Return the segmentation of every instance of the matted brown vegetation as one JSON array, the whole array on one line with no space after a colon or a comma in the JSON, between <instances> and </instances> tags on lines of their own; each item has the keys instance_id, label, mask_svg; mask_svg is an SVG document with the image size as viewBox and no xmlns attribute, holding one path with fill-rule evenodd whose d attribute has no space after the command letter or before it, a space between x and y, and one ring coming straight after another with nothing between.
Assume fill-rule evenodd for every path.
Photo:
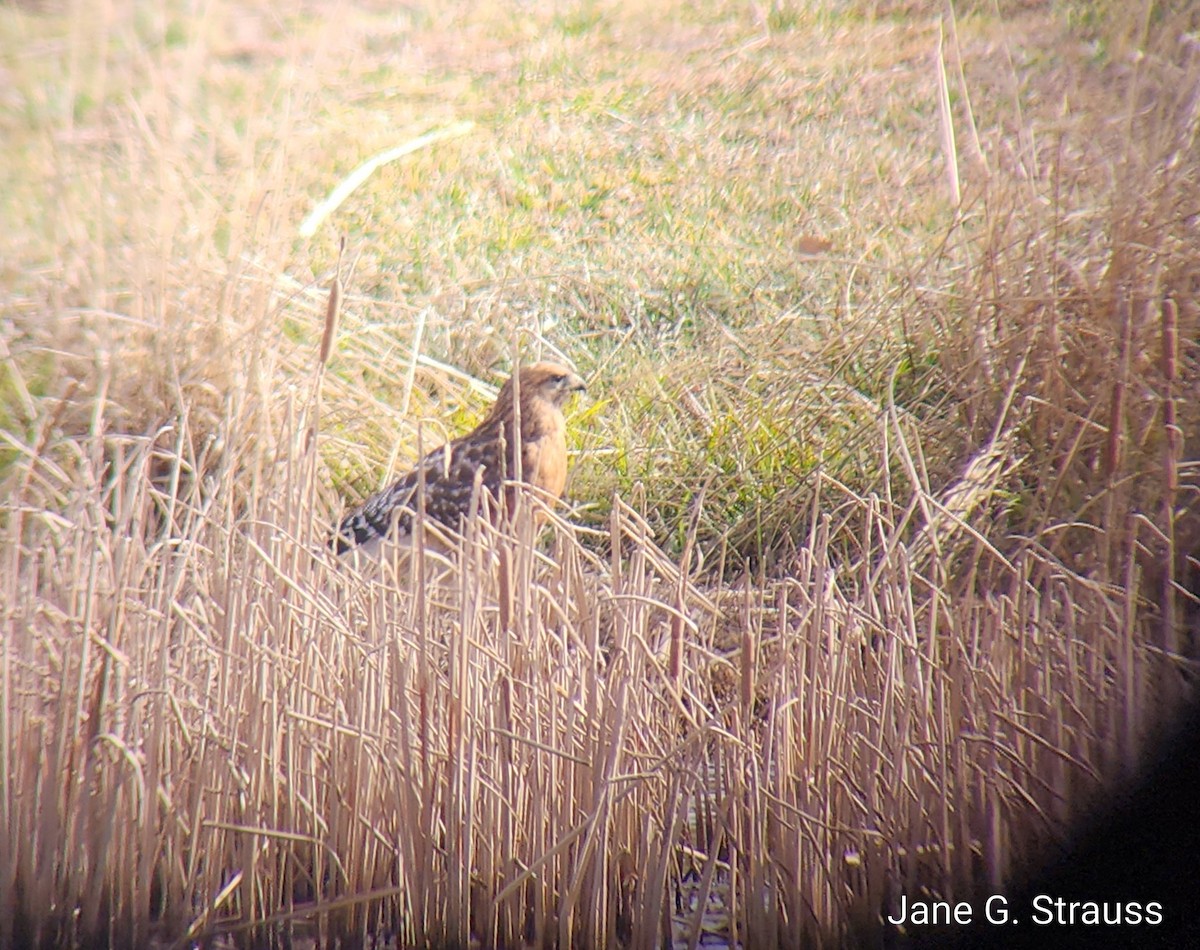
<instances>
[{"instance_id":1,"label":"matted brown vegetation","mask_svg":"<svg viewBox=\"0 0 1200 950\"><path fill-rule=\"evenodd\" d=\"M1200 62L1195 14L1128 16L1106 25L1024 9L936 23L920 3L844 13L777 4L760 20L726 9L590 7L544 16L503 4L355 11L334 35L320 3L277 28L267 12L214 5L213 21L143 10L101 21L2 8L15 92L1 102L13 160L6 168L0 539L0 945L187 943L226 934L266 946L301 938L422 945L695 946L706 929L747 947L875 940L900 893L953 899L994 892L1131 772L1191 689L1196 648L1198 359ZM466 427L497 361L564 351L600 383L601 397L578 415L577 510L552 519L543 537L467 537L459 569L437 579L350 570L323 550L338 494L363 495L416 448ZM330 181L395 141L356 95L416 122L474 118L486 128L404 167L341 213L351 236L339 286L341 335L320 343L326 293L301 268L339 254L333 233L298 243L296 227ZM370 58L387 23L417 66ZM399 263L374 243L404 246Z\"/></svg>"}]
</instances>

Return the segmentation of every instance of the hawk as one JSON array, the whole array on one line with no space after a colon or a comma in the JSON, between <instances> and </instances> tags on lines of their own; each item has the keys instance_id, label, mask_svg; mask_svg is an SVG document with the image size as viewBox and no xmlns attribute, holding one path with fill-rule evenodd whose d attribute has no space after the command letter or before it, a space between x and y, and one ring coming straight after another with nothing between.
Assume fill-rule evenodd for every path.
<instances>
[{"instance_id":1,"label":"hawk","mask_svg":"<svg viewBox=\"0 0 1200 950\"><path fill-rule=\"evenodd\" d=\"M401 542L411 538L419 503L418 494L423 482L425 516L429 527L441 526L457 533L469 512L477 479L492 502L499 502L501 486L507 481L529 484L550 499L559 499L565 486L567 466L563 405L573 394L586 388L582 379L567 368L549 361L522 368L505 382L487 418L471 432L437 448L420 460L417 467L343 517L331 544L339 555L352 552L374 557L385 537Z\"/></svg>"}]
</instances>

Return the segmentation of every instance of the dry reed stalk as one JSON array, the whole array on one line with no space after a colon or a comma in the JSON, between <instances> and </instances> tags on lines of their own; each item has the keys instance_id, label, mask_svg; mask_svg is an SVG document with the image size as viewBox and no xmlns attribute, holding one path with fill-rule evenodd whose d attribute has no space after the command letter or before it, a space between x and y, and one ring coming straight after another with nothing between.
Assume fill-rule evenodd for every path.
<instances>
[{"instance_id":1,"label":"dry reed stalk","mask_svg":"<svg viewBox=\"0 0 1200 950\"><path fill-rule=\"evenodd\" d=\"M962 199L958 165L958 155L949 96L949 87L946 71L943 47L944 35L944 25L939 22L935 61L937 85L937 96L940 124L942 153L945 166L951 204L956 208L961 205Z\"/></svg>"},{"instance_id":2,"label":"dry reed stalk","mask_svg":"<svg viewBox=\"0 0 1200 950\"><path fill-rule=\"evenodd\" d=\"M336 337L342 304L343 288L341 273L342 256L345 250L346 240L344 234L339 240L338 252L334 275L330 284L324 324L317 365L322 369L327 367Z\"/></svg>"},{"instance_id":3,"label":"dry reed stalk","mask_svg":"<svg viewBox=\"0 0 1200 950\"><path fill-rule=\"evenodd\" d=\"M1133 328L1133 321L1128 294L1122 291L1118 295L1115 305L1118 332L1117 373L1112 388L1109 404L1107 438L1104 456L1104 472L1111 479L1115 479L1121 462L1125 431L1125 396L1129 381Z\"/></svg>"},{"instance_id":4,"label":"dry reed stalk","mask_svg":"<svg viewBox=\"0 0 1200 950\"><path fill-rule=\"evenodd\" d=\"M669 654L671 621L654 636L651 605L675 609L680 580L649 546L644 521L614 505L615 576L600 576L599 601L561 603L548 615L537 604L555 591L596 589L573 578L549 584L565 567L546 565L528 538L509 548L515 577L524 577L507 638L487 605L498 590L479 533L465 540L467 564L447 614L432 593L418 612L395 579L337 578L319 561L303 569L269 531L253 531L245 546L224 527L217 531L243 573L219 595L229 624L222 642L197 624L189 650L154 649L169 628L131 657L154 682L191 670L190 654L222 684L206 728L192 734L211 754L159 757L182 789L196 766L209 775L203 817L164 834L205 838L209 859L170 891L185 901L207 893L191 933L217 932L236 919L270 919L282 901L300 921L306 904L284 888L283 868L312 842L310 861L331 871L306 912L338 925L327 934L366 927L366 906L335 903L343 886L402 907L406 943L431 933L518 935L527 924L558 939L608 940L617 918L611 848L633 855L635 891L625 904L630 932L652 943L676 884L675 858L689 824L689 802L707 801L706 762L716 762L723 777L699 867L698 908L719 890L739 909L733 927L744 939L799 940L841 920L864 920L864 905L840 884L842 854L857 853L873 894L881 875L901 874L920 886L929 854L948 869L962 865L967 845L1006 812L970 794L970 774L1004 774L1000 759L977 761L978 752L1017 748L1001 734L981 748L953 736L956 717L1009 708L1013 699L1051 689L1041 657L1034 693L960 679L970 667L959 647L941 656L955 682L926 675L932 617L915 601L904 547L881 543L887 557L851 606L828 562L828 518L817 529L798 579L766 596L760 582L743 584L734 601L741 629L751 631L740 666L755 671L734 693L736 733L697 732L683 785L666 780L677 754L659 746L659 766L642 757L675 729L658 717L675 708ZM982 601L952 608L932 638L961 645L978 637ZM765 853L805 881L803 909L775 887ZM680 697L699 696L695 647L686 648L681 662ZM578 680L563 679L604 667L594 614L611 609L607 671ZM750 893L791 908L784 919L746 917ZM896 630L866 664L856 630ZM850 829L880 810L896 816L878 839ZM70 695L93 698L102 657L83 657L88 673ZM580 570L597 566L569 537L558 539ZM1078 680L1069 689L1087 722L1088 687ZM235 877L221 875L214 854L242 861ZM156 715L157 736L177 730L178 715ZM935 825L923 821L916 802L939 802ZM235 787L264 810L233 810ZM463 876L467 867L490 869L495 885ZM119 711L124 679L113 682L106 704ZM752 662L768 650L784 650L785 663ZM902 850L880 845L907 827ZM663 823L646 835L643 816L658 813ZM702 918L691 914L685 931L693 941ZM844 792L848 785L870 791L862 803ZM766 720L752 714L761 696L768 697ZM294 791L280 796L275 775L282 774ZM1013 619L1002 613L989 629L1006 630ZM992 861L1008 864L995 834ZM143 622L126 600L126 624ZM381 862L394 886L378 887ZM170 558L154 569L178 577ZM548 816L537 804L548 798L558 803ZM882 785L873 777L889 766L894 772ZM953 626L969 616L974 634ZM427 697L417 689L423 662ZM248 768L231 770L230 752ZM892 793L908 804L895 814ZM93 540L107 530L91 521ZM70 556L88 562L78 544Z\"/></svg>"},{"instance_id":5,"label":"dry reed stalk","mask_svg":"<svg viewBox=\"0 0 1200 950\"><path fill-rule=\"evenodd\" d=\"M958 35L957 17L953 2L947 2L943 20L949 25L950 36L954 47L958 87L963 99L965 116L970 133L971 153L983 172L986 179L991 177L986 155L979 135L975 112L971 105L970 88L965 78L963 48Z\"/></svg>"},{"instance_id":6,"label":"dry reed stalk","mask_svg":"<svg viewBox=\"0 0 1200 950\"><path fill-rule=\"evenodd\" d=\"M1184 648L1177 618L1178 597L1177 592L1176 507L1179 486L1179 474L1181 431L1177 421L1176 384L1178 376L1178 310L1174 300L1166 297L1161 306L1161 367L1164 391L1162 395L1164 442L1163 475L1162 528L1166 544L1162 599L1163 617L1162 645L1164 650L1180 656Z\"/></svg>"}]
</instances>

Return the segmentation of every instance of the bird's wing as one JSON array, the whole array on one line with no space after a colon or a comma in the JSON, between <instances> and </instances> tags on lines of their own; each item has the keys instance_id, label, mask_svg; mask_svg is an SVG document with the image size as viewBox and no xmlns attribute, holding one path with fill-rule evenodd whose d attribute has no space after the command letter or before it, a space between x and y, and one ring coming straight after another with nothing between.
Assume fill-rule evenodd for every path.
<instances>
[{"instance_id":1,"label":"bird's wing","mask_svg":"<svg viewBox=\"0 0 1200 950\"><path fill-rule=\"evenodd\" d=\"M472 441L469 437L445 445L426 456L418 467L407 473L388 488L370 497L364 504L350 512L340 522L334 544L338 555L362 546L375 544L389 537L401 541L411 536L418 507L418 493L423 478L425 516L452 530L457 530L469 511L477 473L481 471L482 487L495 494L500 484L502 468L498 446L493 442Z\"/></svg>"}]
</instances>

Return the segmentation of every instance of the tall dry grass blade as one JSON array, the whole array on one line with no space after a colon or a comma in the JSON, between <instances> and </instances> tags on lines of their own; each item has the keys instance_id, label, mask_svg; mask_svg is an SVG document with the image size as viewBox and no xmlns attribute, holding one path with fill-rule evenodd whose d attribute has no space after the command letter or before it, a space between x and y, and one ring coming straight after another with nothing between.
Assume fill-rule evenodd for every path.
<instances>
[{"instance_id":1,"label":"tall dry grass blade","mask_svg":"<svg viewBox=\"0 0 1200 950\"><path fill-rule=\"evenodd\" d=\"M949 86L946 73L944 51L944 26L939 20L937 45L935 52L938 109L939 113L942 151L951 203L957 209L961 204L962 198L959 174L957 146L949 95Z\"/></svg>"},{"instance_id":2,"label":"tall dry grass blade","mask_svg":"<svg viewBox=\"0 0 1200 950\"><path fill-rule=\"evenodd\" d=\"M1122 289L1115 303L1115 312L1118 332L1117 372L1112 387L1109 403L1107 437L1104 455L1104 472L1109 479L1116 479L1123 455L1126 422L1125 401L1129 378L1132 355L1133 321L1128 293Z\"/></svg>"},{"instance_id":3,"label":"tall dry grass blade","mask_svg":"<svg viewBox=\"0 0 1200 950\"><path fill-rule=\"evenodd\" d=\"M970 133L971 153L979 165L986 180L992 176L980 138L974 110L971 103L970 90L965 78L963 48L959 38L957 16L954 7L954 0L946 0L945 20L949 25L950 34L954 49L955 66L957 74L958 86L961 92L967 126Z\"/></svg>"},{"instance_id":4,"label":"tall dry grass blade","mask_svg":"<svg viewBox=\"0 0 1200 950\"><path fill-rule=\"evenodd\" d=\"M1164 435L1162 525L1166 545L1162 603L1163 615L1162 647L1171 654L1182 655L1184 651L1183 632L1179 627L1178 614L1176 528L1176 508L1179 486L1180 447L1182 434L1177 420L1176 383L1178 376L1178 309L1175 301L1168 297L1161 303L1161 368L1164 390L1162 395Z\"/></svg>"}]
</instances>

